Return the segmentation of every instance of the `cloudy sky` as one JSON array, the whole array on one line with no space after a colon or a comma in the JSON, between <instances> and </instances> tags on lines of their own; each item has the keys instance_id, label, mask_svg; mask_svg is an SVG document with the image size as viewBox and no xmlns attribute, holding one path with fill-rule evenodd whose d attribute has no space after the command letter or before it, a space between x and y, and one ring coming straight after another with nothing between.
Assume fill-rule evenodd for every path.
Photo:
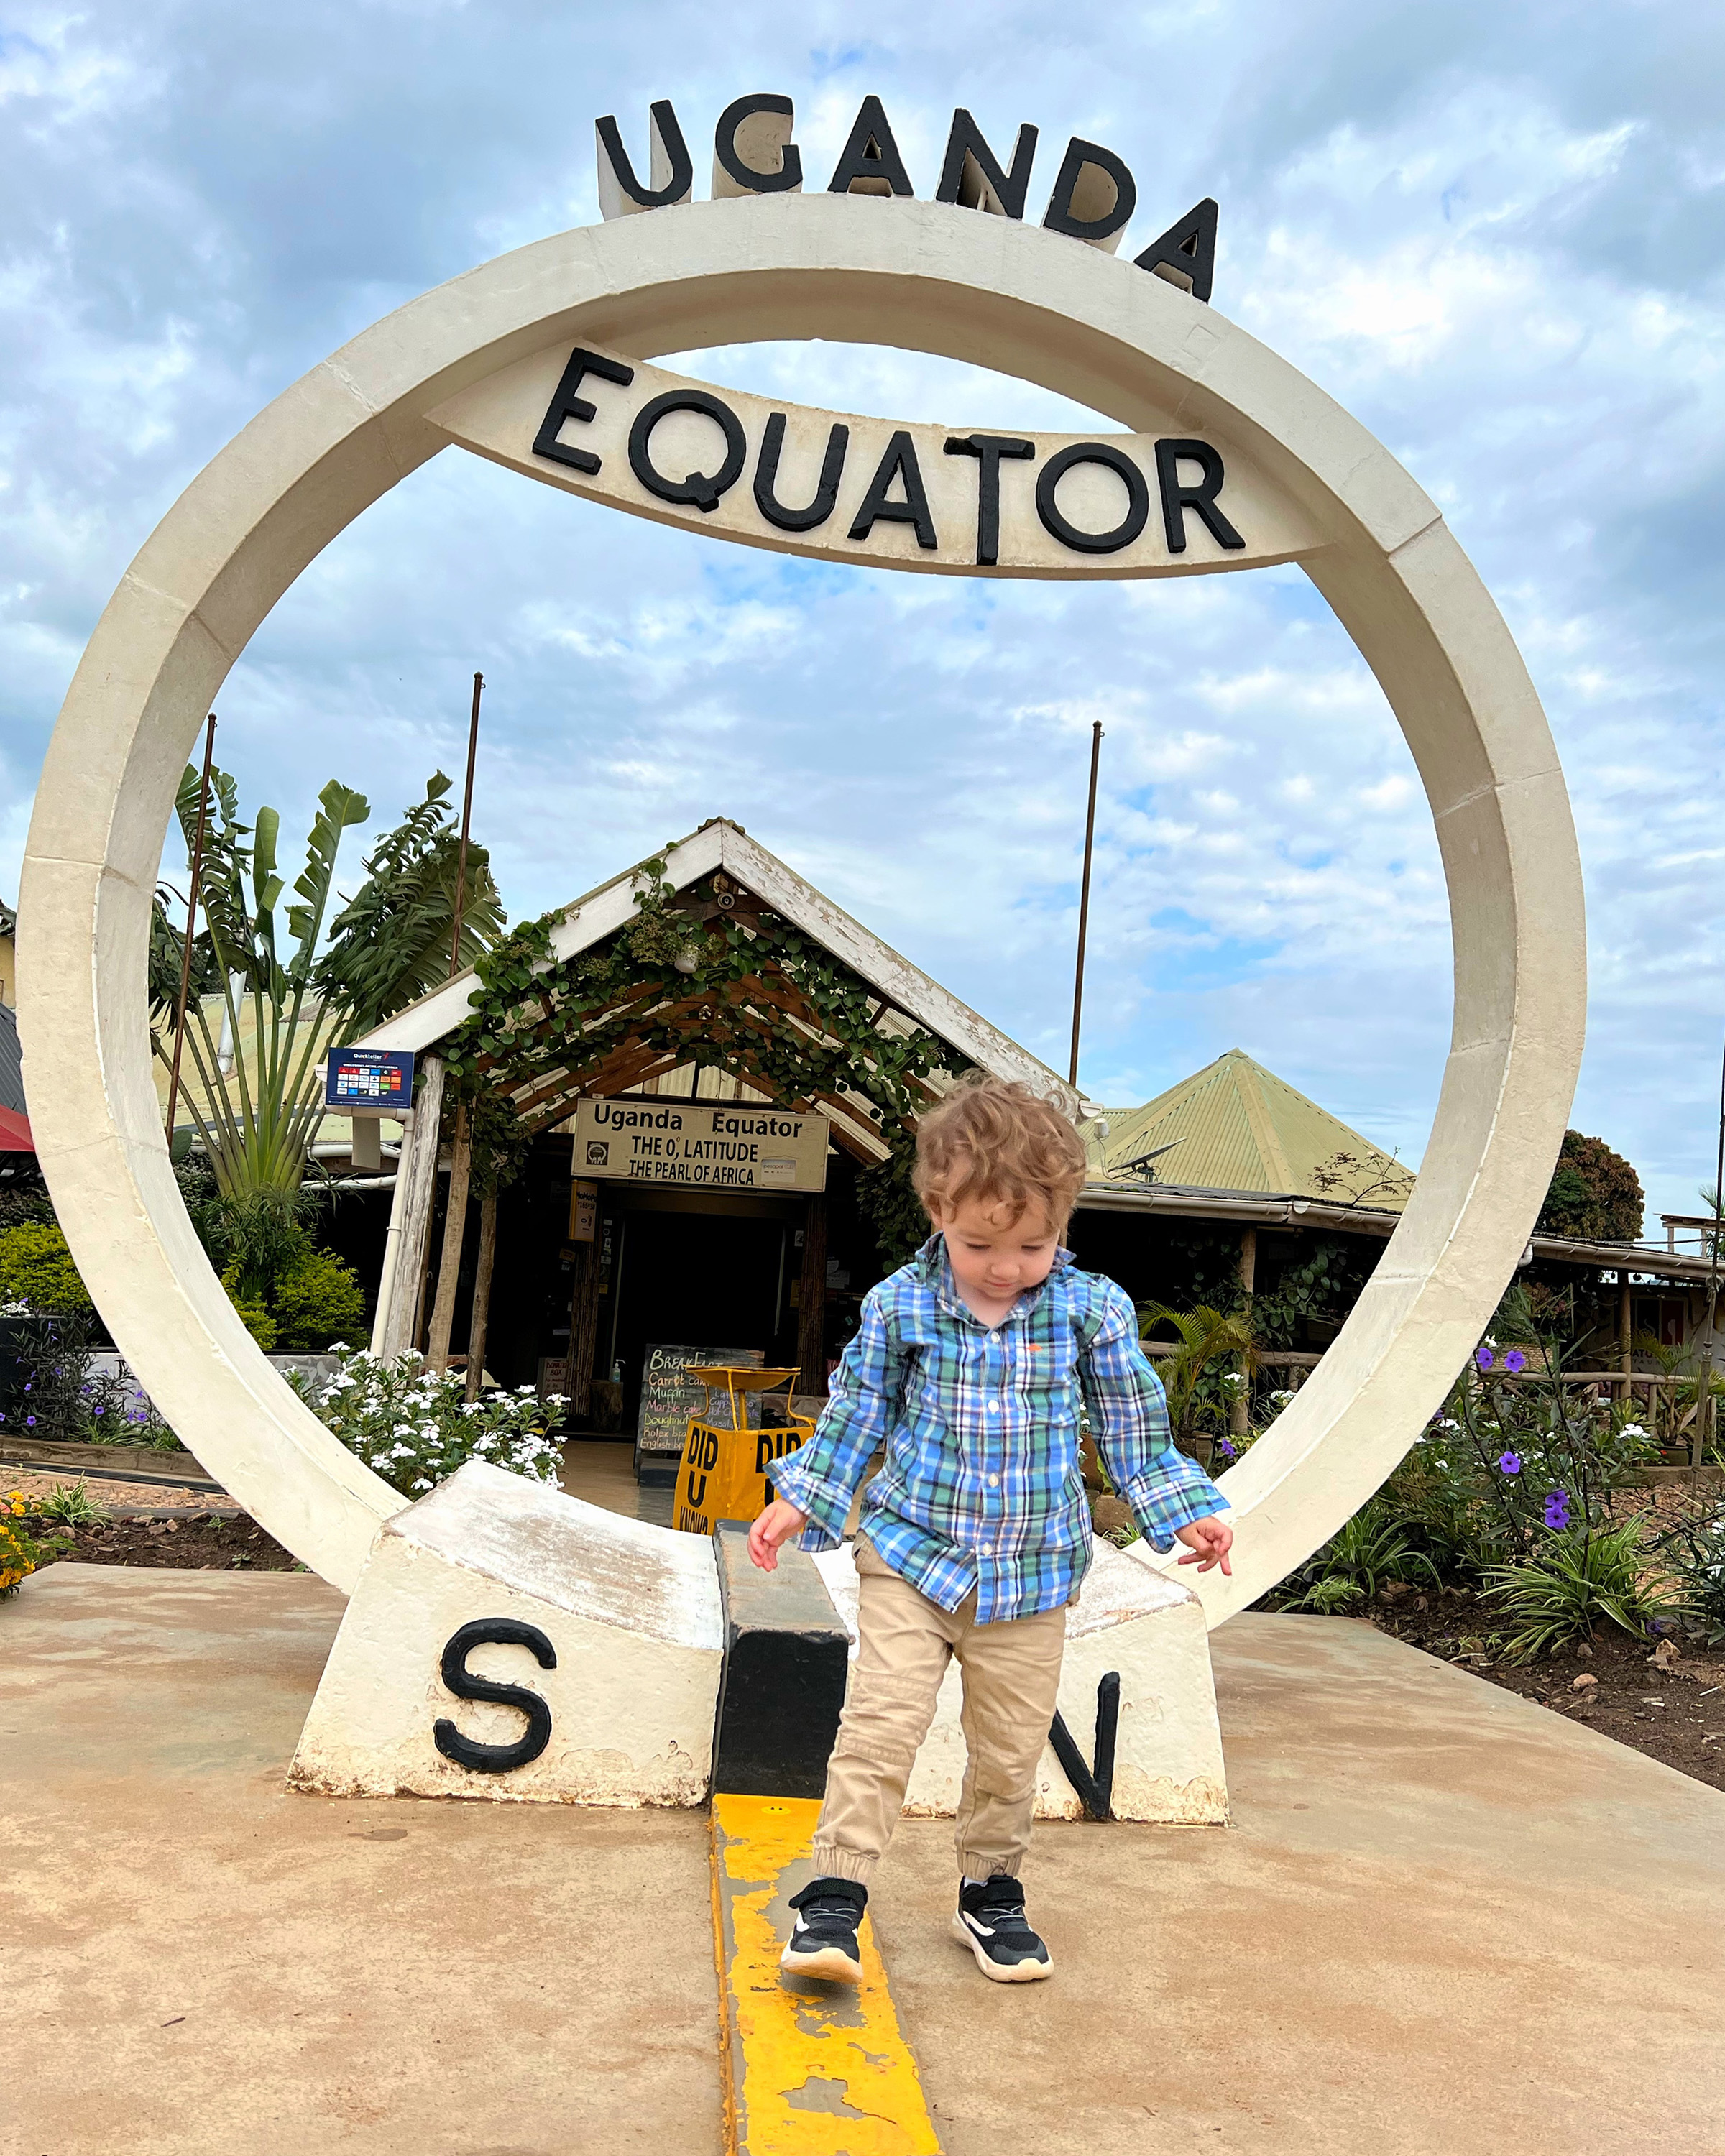
<instances>
[{"instance_id":1,"label":"cloudy sky","mask_svg":"<svg viewBox=\"0 0 1725 2156\"><path fill-rule=\"evenodd\" d=\"M823 184L864 93L883 98L919 194L931 195L955 103L1004 149L1021 120L1040 126L1033 217L1071 133L1116 149L1140 186L1130 252L1206 192L1223 206L1215 303L1349 406L1437 499L1503 608L1547 705L1574 796L1590 896L1591 1035L1574 1121L1630 1155L1658 1209L1688 1209L1711 1164L1721 1035L1720 539L1725 439L1725 18L1692 6L1236 0L1072 13L1043 4L598 8L587 0L358 0L280 6L10 3L0 15L0 896L13 896L33 786L56 711L83 643L126 562L182 487L255 410L335 346L413 295L507 248L596 218L593 118L614 112L639 152L652 98L673 99L704 179L712 121L742 91L789 93L810 183ZM1449 1019L1446 911L1428 817L1399 734L1366 668L1298 571L1115 586L988 583L837 569L706 542L556 494L452 449L395 490L326 552L263 628L220 697L222 762L294 824L329 776L359 785L387 822L436 765L459 772L471 671L489 680L477 816L514 916L542 911L713 814L728 814L1015 1037L1064 1068L1089 726L1106 727L1083 1083L1110 1102L1139 1101L1235 1045L1416 1163L1435 1103ZM979 370L881 350L801 345L690 355L685 371L841 408L993 426L1087 426L1057 398Z\"/></svg>"}]
</instances>

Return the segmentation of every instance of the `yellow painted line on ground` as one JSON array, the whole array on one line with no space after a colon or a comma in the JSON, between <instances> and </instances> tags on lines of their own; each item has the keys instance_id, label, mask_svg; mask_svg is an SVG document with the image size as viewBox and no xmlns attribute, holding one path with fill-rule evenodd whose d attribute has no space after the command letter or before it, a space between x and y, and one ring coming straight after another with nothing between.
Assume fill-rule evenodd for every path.
<instances>
[{"instance_id":1,"label":"yellow painted line on ground","mask_svg":"<svg viewBox=\"0 0 1725 2156\"><path fill-rule=\"evenodd\" d=\"M714 1917L718 1961L727 2156L939 2156L940 2147L923 2096L918 2070L902 2033L869 1921L860 1937L865 1982L851 1987L783 1979L778 1962L790 1918L786 1902L813 1876L808 1854L819 1807L814 1800L716 1794L712 1801Z\"/></svg>"}]
</instances>

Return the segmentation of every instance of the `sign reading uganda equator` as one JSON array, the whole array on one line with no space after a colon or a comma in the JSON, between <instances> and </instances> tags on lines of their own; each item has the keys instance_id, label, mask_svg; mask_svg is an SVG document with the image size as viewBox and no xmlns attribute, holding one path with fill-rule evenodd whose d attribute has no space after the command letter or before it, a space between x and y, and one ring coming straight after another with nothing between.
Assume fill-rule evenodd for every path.
<instances>
[{"instance_id":1,"label":"sign reading uganda equator","mask_svg":"<svg viewBox=\"0 0 1725 2156\"><path fill-rule=\"evenodd\" d=\"M826 1182L829 1128L825 1116L737 1103L664 1102L650 1096L584 1099L578 1103L572 1172L581 1178L609 1178L656 1185L767 1192L821 1191Z\"/></svg>"},{"instance_id":2,"label":"sign reading uganda equator","mask_svg":"<svg viewBox=\"0 0 1725 2156\"><path fill-rule=\"evenodd\" d=\"M834 413L713 388L613 351L557 341L451 398L430 413L431 423L467 449L531 476L634 513L737 542L835 560L951 573L1114 578L1259 567L1300 557L1320 544L1319 533L1286 493L1168 413L1150 430L1096 438L1042 433L1015 436Z\"/></svg>"}]
</instances>

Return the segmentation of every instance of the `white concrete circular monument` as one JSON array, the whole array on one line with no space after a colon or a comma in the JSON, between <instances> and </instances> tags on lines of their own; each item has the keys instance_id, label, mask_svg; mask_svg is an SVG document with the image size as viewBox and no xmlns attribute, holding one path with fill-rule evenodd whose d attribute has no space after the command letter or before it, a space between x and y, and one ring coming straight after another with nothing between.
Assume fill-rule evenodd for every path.
<instances>
[{"instance_id":1,"label":"white concrete circular monument","mask_svg":"<svg viewBox=\"0 0 1725 2156\"><path fill-rule=\"evenodd\" d=\"M1540 1207L1565 1125L1583 1043L1584 963L1582 884L1568 796L1538 699L1499 613L1432 502L1380 444L1295 369L1185 290L1064 230L940 202L775 191L658 207L527 245L413 301L343 347L264 410L186 490L126 572L81 660L52 740L30 829L19 917L21 1010L33 1134L75 1260L119 1345L175 1430L248 1510L317 1573L351 1592L398 1496L341 1446L273 1370L243 1327L192 1231L169 1167L149 1058L145 960L152 893L176 788L206 711L249 637L304 567L367 506L452 442L607 503L752 544L943 574L1186 575L1297 560L1369 663L1401 725L1431 803L1448 884L1455 954L1453 1041L1419 1184L1372 1279L1322 1367L1223 1485L1238 1514L1235 1574L1197 1583L1211 1625L1255 1599L1316 1549L1379 1485L1441 1401L1514 1270ZM654 354L769 339L875 341L952 357L1041 384L1117 421L1123 434L1001 437L791 409L655 370Z\"/></svg>"}]
</instances>

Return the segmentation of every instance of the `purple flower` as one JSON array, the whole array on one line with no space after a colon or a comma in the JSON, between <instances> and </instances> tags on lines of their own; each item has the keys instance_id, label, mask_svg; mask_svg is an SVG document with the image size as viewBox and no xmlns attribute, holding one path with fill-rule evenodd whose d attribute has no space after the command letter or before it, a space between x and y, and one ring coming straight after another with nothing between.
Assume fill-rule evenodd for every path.
<instances>
[{"instance_id":1,"label":"purple flower","mask_svg":"<svg viewBox=\"0 0 1725 2156\"><path fill-rule=\"evenodd\" d=\"M1519 1455L1512 1450L1507 1450L1498 1457L1497 1464L1501 1471L1507 1476L1513 1476L1520 1472L1522 1463Z\"/></svg>"},{"instance_id":2,"label":"purple flower","mask_svg":"<svg viewBox=\"0 0 1725 2156\"><path fill-rule=\"evenodd\" d=\"M33 1416L28 1416L26 1419L26 1427L35 1427L36 1419Z\"/></svg>"},{"instance_id":3,"label":"purple flower","mask_svg":"<svg viewBox=\"0 0 1725 2156\"><path fill-rule=\"evenodd\" d=\"M1544 1511L1544 1523L1548 1529L1562 1532L1569 1527L1569 1501L1564 1490L1556 1489L1548 1493L1545 1500Z\"/></svg>"},{"instance_id":4,"label":"purple flower","mask_svg":"<svg viewBox=\"0 0 1725 2156\"><path fill-rule=\"evenodd\" d=\"M1237 1456L1237 1449L1226 1438L1218 1440L1216 1449L1224 1458L1232 1460Z\"/></svg>"},{"instance_id":5,"label":"purple flower","mask_svg":"<svg viewBox=\"0 0 1725 2156\"><path fill-rule=\"evenodd\" d=\"M1488 1348L1481 1347L1476 1353L1476 1359L1477 1366L1481 1372L1490 1371L1494 1366L1494 1358L1491 1350Z\"/></svg>"},{"instance_id":6,"label":"purple flower","mask_svg":"<svg viewBox=\"0 0 1725 2156\"><path fill-rule=\"evenodd\" d=\"M1504 1358L1504 1366L1507 1372L1512 1374L1520 1373L1526 1368L1526 1357L1522 1351L1517 1349L1511 1349Z\"/></svg>"}]
</instances>

